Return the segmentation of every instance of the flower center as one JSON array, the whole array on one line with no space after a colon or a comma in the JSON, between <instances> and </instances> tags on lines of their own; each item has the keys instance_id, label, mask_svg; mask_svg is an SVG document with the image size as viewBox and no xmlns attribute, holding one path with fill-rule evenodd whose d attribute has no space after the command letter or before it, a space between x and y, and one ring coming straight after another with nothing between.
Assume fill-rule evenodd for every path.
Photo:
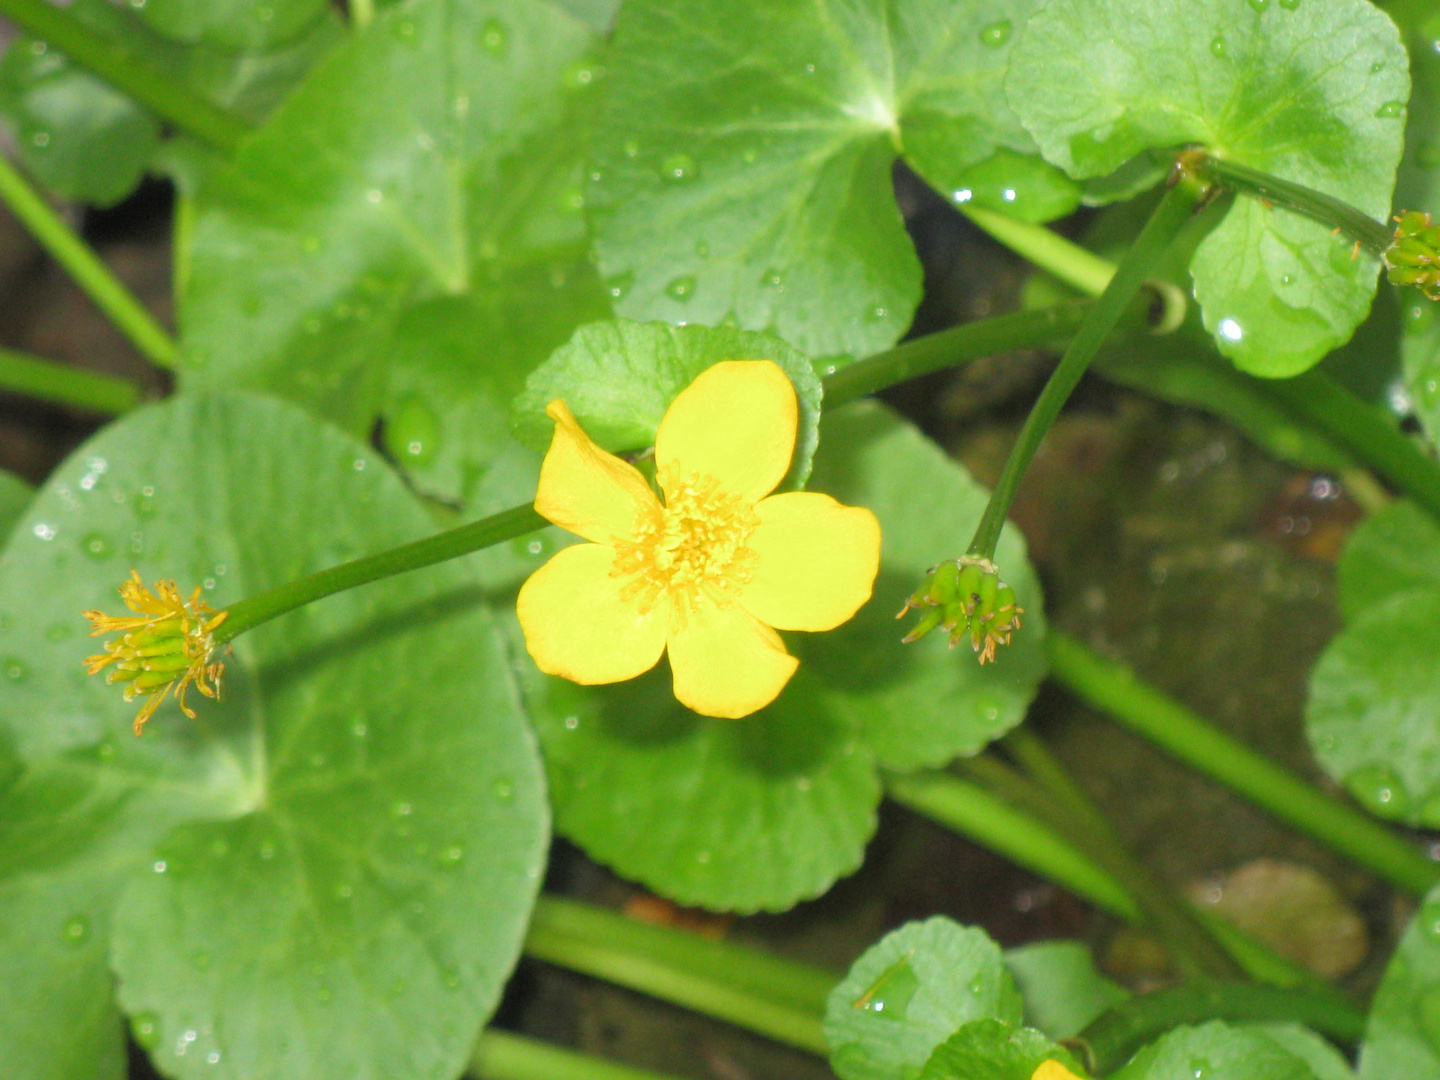
<instances>
[{"instance_id":1,"label":"flower center","mask_svg":"<svg viewBox=\"0 0 1440 1080\"><path fill-rule=\"evenodd\" d=\"M610 575L631 578L619 594L624 601L639 597L642 613L648 613L663 596L672 597L680 617L704 597L722 606L733 601L742 586L750 580L756 555L746 544L759 520L753 509L740 496L724 492L715 478L693 472L682 479L673 464L661 476L661 488L666 494L666 505L636 527L633 538L613 541L617 553Z\"/></svg>"}]
</instances>

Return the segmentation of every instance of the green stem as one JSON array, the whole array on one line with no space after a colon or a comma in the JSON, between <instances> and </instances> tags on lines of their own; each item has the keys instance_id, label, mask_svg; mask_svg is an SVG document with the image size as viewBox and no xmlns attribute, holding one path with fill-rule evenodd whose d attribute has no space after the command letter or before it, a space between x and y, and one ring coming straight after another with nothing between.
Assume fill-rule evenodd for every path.
<instances>
[{"instance_id":1,"label":"green stem","mask_svg":"<svg viewBox=\"0 0 1440 1080\"><path fill-rule=\"evenodd\" d=\"M77 407L106 415L119 415L137 406L142 398L142 388L129 380L73 367L0 347L0 390L21 394L50 403Z\"/></svg>"},{"instance_id":2,"label":"green stem","mask_svg":"<svg viewBox=\"0 0 1440 1080\"><path fill-rule=\"evenodd\" d=\"M1191 984L1135 997L1116 1006L1091 1023L1075 1040L1086 1052L1091 1071L1102 1076L1120 1067L1143 1045L1180 1024L1196 1024L1216 1019L1238 1022L1299 1022L1344 1044L1355 1044L1363 1035L1366 1019L1363 1013L1333 993L1300 989L1281 989L1241 983Z\"/></svg>"},{"instance_id":3,"label":"green stem","mask_svg":"<svg viewBox=\"0 0 1440 1080\"><path fill-rule=\"evenodd\" d=\"M732 943L705 939L690 933L638 922L611 910L547 895L538 901L524 950L532 957L609 981L741 1026L822 1056L828 1053L821 1023L827 999L840 976Z\"/></svg>"},{"instance_id":4,"label":"green stem","mask_svg":"<svg viewBox=\"0 0 1440 1080\"><path fill-rule=\"evenodd\" d=\"M351 24L357 30L363 30L373 20L375 12L374 0L349 0L347 6Z\"/></svg>"},{"instance_id":5,"label":"green stem","mask_svg":"<svg viewBox=\"0 0 1440 1080\"><path fill-rule=\"evenodd\" d=\"M1100 296L1115 273L1114 264L1045 227L1020 221L980 206L962 204L960 210L970 220L996 240L1061 281L1087 296Z\"/></svg>"},{"instance_id":6,"label":"green stem","mask_svg":"<svg viewBox=\"0 0 1440 1080\"><path fill-rule=\"evenodd\" d=\"M1182 901L1178 900L1125 846L1106 819L1034 733L1024 726L1010 732L1003 744L1054 803L1061 819L1076 837L1085 839L1085 850L1125 886L1144 912L1148 923L1174 951L1177 964L1191 976L1235 977L1241 972L1236 962Z\"/></svg>"},{"instance_id":7,"label":"green stem","mask_svg":"<svg viewBox=\"0 0 1440 1080\"><path fill-rule=\"evenodd\" d=\"M1090 304L1075 302L979 320L940 332L913 339L842 368L823 379L825 408L833 408L921 375L1012 350L1040 347L1068 337L1080 324Z\"/></svg>"},{"instance_id":8,"label":"green stem","mask_svg":"<svg viewBox=\"0 0 1440 1080\"><path fill-rule=\"evenodd\" d=\"M1221 186L1260 199L1265 202L1311 218L1343 232L1378 257L1390 247L1394 238L1392 230L1339 199L1232 161L1201 154L1192 159L1197 172Z\"/></svg>"},{"instance_id":9,"label":"green stem","mask_svg":"<svg viewBox=\"0 0 1440 1080\"><path fill-rule=\"evenodd\" d=\"M193 89L163 71L122 41L110 39L86 27L62 7L44 0L0 0L0 14L49 44L175 126L225 152L232 152L250 131L248 124L196 93Z\"/></svg>"},{"instance_id":10,"label":"green stem","mask_svg":"<svg viewBox=\"0 0 1440 1080\"><path fill-rule=\"evenodd\" d=\"M232 606L226 619L213 634L215 645L223 645L247 630L313 601L384 578L444 561L532 532L549 524L528 503L422 540L329 568L244 599Z\"/></svg>"},{"instance_id":11,"label":"green stem","mask_svg":"<svg viewBox=\"0 0 1440 1080\"><path fill-rule=\"evenodd\" d=\"M991 560L1010 506L1030 460L1088 365L1130 305L1172 240L1186 223L1204 194L1203 186L1189 174L1182 172L1163 198L1099 298L1089 310L1032 409L1007 460L966 554Z\"/></svg>"},{"instance_id":12,"label":"green stem","mask_svg":"<svg viewBox=\"0 0 1440 1080\"><path fill-rule=\"evenodd\" d=\"M674 1077L606 1060L500 1030L491 1029L482 1033L477 1043L467 1073L481 1080L679 1080Z\"/></svg>"},{"instance_id":13,"label":"green stem","mask_svg":"<svg viewBox=\"0 0 1440 1080\"><path fill-rule=\"evenodd\" d=\"M1052 628L1046 638L1052 675L1079 696L1191 766L1222 783L1280 819L1291 824L1409 893L1421 896L1440 881L1440 868L1395 834L1368 817L1327 796L1138 679L1132 669L1093 653L1078 641Z\"/></svg>"},{"instance_id":14,"label":"green stem","mask_svg":"<svg viewBox=\"0 0 1440 1080\"><path fill-rule=\"evenodd\" d=\"M7 159L0 155L0 196L16 216L147 359L162 367L173 368L176 362L176 348L171 338L84 241L80 239Z\"/></svg>"}]
</instances>

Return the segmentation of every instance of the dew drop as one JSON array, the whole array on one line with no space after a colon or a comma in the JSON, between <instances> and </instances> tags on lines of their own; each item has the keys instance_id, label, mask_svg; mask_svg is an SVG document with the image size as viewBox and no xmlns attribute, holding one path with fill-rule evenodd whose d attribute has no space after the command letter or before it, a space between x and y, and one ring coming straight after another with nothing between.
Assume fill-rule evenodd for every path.
<instances>
[{"instance_id":1,"label":"dew drop","mask_svg":"<svg viewBox=\"0 0 1440 1080\"><path fill-rule=\"evenodd\" d=\"M212 1065L218 1064L221 1059L221 1055L219 1051L213 1051L213 1050L206 1054L206 1063Z\"/></svg>"},{"instance_id":2,"label":"dew drop","mask_svg":"<svg viewBox=\"0 0 1440 1080\"><path fill-rule=\"evenodd\" d=\"M1006 18L986 25L980 32L980 41L987 46L997 48L1003 46L1010 40L1013 31L1012 22Z\"/></svg>"},{"instance_id":3,"label":"dew drop","mask_svg":"<svg viewBox=\"0 0 1440 1080\"><path fill-rule=\"evenodd\" d=\"M499 56L504 54L508 45L508 31L502 22L495 18L490 18L485 24L482 30L480 39L483 48L492 55Z\"/></svg>"},{"instance_id":4,"label":"dew drop","mask_svg":"<svg viewBox=\"0 0 1440 1080\"><path fill-rule=\"evenodd\" d=\"M1230 341L1240 341L1244 335L1244 330L1240 323L1231 317L1221 320L1218 326L1218 331L1221 336Z\"/></svg>"},{"instance_id":5,"label":"dew drop","mask_svg":"<svg viewBox=\"0 0 1440 1080\"><path fill-rule=\"evenodd\" d=\"M1386 818L1399 818L1404 816L1409 807L1409 796L1398 776L1386 765L1369 765L1356 770L1344 778L1344 786L1364 807L1378 816Z\"/></svg>"},{"instance_id":6,"label":"dew drop","mask_svg":"<svg viewBox=\"0 0 1440 1080\"><path fill-rule=\"evenodd\" d=\"M439 855L439 862L441 866L449 867L457 865L463 860L464 854L464 850L462 846L458 844L451 844L443 849Z\"/></svg>"},{"instance_id":7,"label":"dew drop","mask_svg":"<svg viewBox=\"0 0 1440 1080\"><path fill-rule=\"evenodd\" d=\"M1300 0L1278 0L1279 6L1283 9L1292 11L1299 7Z\"/></svg>"},{"instance_id":8,"label":"dew drop","mask_svg":"<svg viewBox=\"0 0 1440 1080\"><path fill-rule=\"evenodd\" d=\"M566 88L573 90L578 90L586 88L594 82L596 76L595 69L587 62L576 62L567 68L563 77L563 83Z\"/></svg>"},{"instance_id":9,"label":"dew drop","mask_svg":"<svg viewBox=\"0 0 1440 1080\"><path fill-rule=\"evenodd\" d=\"M692 276L686 275L674 279L665 286L665 293L671 298L682 303L688 301L694 293L696 286L696 279Z\"/></svg>"},{"instance_id":10,"label":"dew drop","mask_svg":"<svg viewBox=\"0 0 1440 1080\"><path fill-rule=\"evenodd\" d=\"M62 939L64 943L73 947L83 944L90 937L90 922L84 915L76 915L66 921L62 929Z\"/></svg>"},{"instance_id":11,"label":"dew drop","mask_svg":"<svg viewBox=\"0 0 1440 1080\"><path fill-rule=\"evenodd\" d=\"M1269 8L1269 0L1248 0L1249 5L1255 12L1263 12Z\"/></svg>"},{"instance_id":12,"label":"dew drop","mask_svg":"<svg viewBox=\"0 0 1440 1080\"><path fill-rule=\"evenodd\" d=\"M368 735L368 724L363 720L357 720L352 723L350 728L352 736L357 739L365 739Z\"/></svg>"},{"instance_id":13,"label":"dew drop","mask_svg":"<svg viewBox=\"0 0 1440 1080\"><path fill-rule=\"evenodd\" d=\"M152 1050L161 1042L161 1035L159 1021L155 1013L147 1011L135 1014L130 1020L131 1032L135 1041L143 1050Z\"/></svg>"},{"instance_id":14,"label":"dew drop","mask_svg":"<svg viewBox=\"0 0 1440 1080\"><path fill-rule=\"evenodd\" d=\"M407 817L411 815L413 811L412 804L406 801L398 801L392 805L390 812L394 817Z\"/></svg>"},{"instance_id":15,"label":"dew drop","mask_svg":"<svg viewBox=\"0 0 1440 1080\"><path fill-rule=\"evenodd\" d=\"M691 156L683 152L670 155L660 163L660 174L663 179L672 182L681 183L693 180L698 176L699 168L697 164Z\"/></svg>"},{"instance_id":16,"label":"dew drop","mask_svg":"<svg viewBox=\"0 0 1440 1080\"><path fill-rule=\"evenodd\" d=\"M1225 40L1222 36L1216 35L1210 42L1209 48L1212 55L1223 59L1226 55L1226 44Z\"/></svg>"},{"instance_id":17,"label":"dew drop","mask_svg":"<svg viewBox=\"0 0 1440 1080\"><path fill-rule=\"evenodd\" d=\"M152 866L153 871L158 874L162 874L166 873L168 866L167 861L162 859L154 862Z\"/></svg>"},{"instance_id":18,"label":"dew drop","mask_svg":"<svg viewBox=\"0 0 1440 1080\"><path fill-rule=\"evenodd\" d=\"M572 731L576 730L579 725L579 721L578 716L566 716L563 722L566 729Z\"/></svg>"},{"instance_id":19,"label":"dew drop","mask_svg":"<svg viewBox=\"0 0 1440 1080\"><path fill-rule=\"evenodd\" d=\"M872 1012L886 1019L901 1021L905 1020L908 1007L919 988L919 979L910 963L912 953L906 954L886 968L875 981L853 1003L854 1008Z\"/></svg>"},{"instance_id":20,"label":"dew drop","mask_svg":"<svg viewBox=\"0 0 1440 1080\"><path fill-rule=\"evenodd\" d=\"M1399 119L1403 117L1405 113L1405 107L1403 102L1391 100L1385 103L1376 111L1375 117L1385 119Z\"/></svg>"},{"instance_id":21,"label":"dew drop","mask_svg":"<svg viewBox=\"0 0 1440 1080\"><path fill-rule=\"evenodd\" d=\"M434 412L420 400L412 397L405 400L387 421L384 431L384 441L387 450L399 463L424 466L434 460L440 435L440 423Z\"/></svg>"},{"instance_id":22,"label":"dew drop","mask_svg":"<svg viewBox=\"0 0 1440 1080\"><path fill-rule=\"evenodd\" d=\"M510 802L513 798L513 786L506 778L497 778L492 785L492 792L495 798L501 802Z\"/></svg>"},{"instance_id":23,"label":"dew drop","mask_svg":"<svg viewBox=\"0 0 1440 1080\"><path fill-rule=\"evenodd\" d=\"M766 271L762 279L763 284L768 288L779 291L784 289L784 276L779 270L771 269Z\"/></svg>"},{"instance_id":24,"label":"dew drop","mask_svg":"<svg viewBox=\"0 0 1440 1080\"><path fill-rule=\"evenodd\" d=\"M883 320L888 314L888 307L881 305L877 305L867 309L865 314L866 320L877 322Z\"/></svg>"},{"instance_id":25,"label":"dew drop","mask_svg":"<svg viewBox=\"0 0 1440 1080\"><path fill-rule=\"evenodd\" d=\"M17 657L9 657L0 661L0 669L9 682L18 684L26 680L29 674L29 667L24 661Z\"/></svg>"},{"instance_id":26,"label":"dew drop","mask_svg":"<svg viewBox=\"0 0 1440 1080\"><path fill-rule=\"evenodd\" d=\"M633 284L633 275L627 272L607 280L606 287L612 299L618 300L624 297L629 291Z\"/></svg>"}]
</instances>

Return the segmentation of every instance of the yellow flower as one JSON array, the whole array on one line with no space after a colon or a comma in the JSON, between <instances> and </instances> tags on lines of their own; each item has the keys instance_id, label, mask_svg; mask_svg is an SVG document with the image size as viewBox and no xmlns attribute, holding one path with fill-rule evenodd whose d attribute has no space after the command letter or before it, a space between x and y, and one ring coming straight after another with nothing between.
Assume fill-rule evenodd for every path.
<instances>
[{"instance_id":1,"label":"yellow flower","mask_svg":"<svg viewBox=\"0 0 1440 1080\"><path fill-rule=\"evenodd\" d=\"M1033 1073L1031 1080L1080 1080L1071 1071L1058 1061L1051 1059L1041 1063Z\"/></svg>"},{"instance_id":2,"label":"yellow flower","mask_svg":"<svg viewBox=\"0 0 1440 1080\"><path fill-rule=\"evenodd\" d=\"M774 701L798 666L773 628L822 632L847 621L870 596L879 561L880 526L869 510L843 506L823 493L793 492L770 495L789 470L797 429L795 390L781 368L769 361L729 361L708 368L671 402L656 434L655 459L663 504L637 469L592 443L561 400L551 402L546 412L557 424L542 470L534 507L542 516L592 542L564 549L527 580L518 596L517 611L529 653L542 671L588 685L628 680L648 670L668 651L676 699L699 714L732 719L747 715Z\"/></svg>"},{"instance_id":3,"label":"yellow flower","mask_svg":"<svg viewBox=\"0 0 1440 1080\"><path fill-rule=\"evenodd\" d=\"M157 581L154 594L144 586L137 571L132 569L132 578L119 587L121 597L134 616L110 616L94 610L82 613L93 624L92 637L122 630L122 637L105 643L104 652L85 658L86 671L93 675L112 663L116 665L106 682L128 682L123 696L127 702L142 694L150 695L133 723L136 736L161 701L173 688L180 709L193 720L197 714L185 704L185 692L192 682L203 695L218 699L223 662L210 663L216 647L211 633L224 621L229 612L218 612L200 599L201 590L197 587L188 601L183 599L173 581Z\"/></svg>"}]
</instances>

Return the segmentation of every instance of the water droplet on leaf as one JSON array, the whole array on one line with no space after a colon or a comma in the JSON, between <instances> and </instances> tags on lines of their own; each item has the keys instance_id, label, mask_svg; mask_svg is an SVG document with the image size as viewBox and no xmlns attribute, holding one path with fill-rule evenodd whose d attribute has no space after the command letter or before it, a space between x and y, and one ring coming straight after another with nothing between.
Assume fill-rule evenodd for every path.
<instances>
[{"instance_id":1,"label":"water droplet on leaf","mask_svg":"<svg viewBox=\"0 0 1440 1080\"><path fill-rule=\"evenodd\" d=\"M665 288L665 293L673 299L682 303L688 301L694 293L696 286L696 281L693 276L685 275L672 280Z\"/></svg>"},{"instance_id":2,"label":"water droplet on leaf","mask_svg":"<svg viewBox=\"0 0 1440 1080\"><path fill-rule=\"evenodd\" d=\"M86 941L90 935L90 922L84 915L77 915L67 920L62 929L62 939L67 945L78 946Z\"/></svg>"},{"instance_id":3,"label":"water droplet on leaf","mask_svg":"<svg viewBox=\"0 0 1440 1080\"><path fill-rule=\"evenodd\" d=\"M503 55L508 45L508 31L500 20L491 17L485 24L481 33L481 44L486 51L496 56Z\"/></svg>"},{"instance_id":4,"label":"water droplet on leaf","mask_svg":"<svg viewBox=\"0 0 1440 1080\"><path fill-rule=\"evenodd\" d=\"M1378 118L1387 119L1398 119L1403 117L1405 113L1405 106L1403 102L1397 101L1388 101L1381 106L1374 115Z\"/></svg>"},{"instance_id":5,"label":"water droplet on leaf","mask_svg":"<svg viewBox=\"0 0 1440 1080\"><path fill-rule=\"evenodd\" d=\"M1409 796L1397 775L1386 765L1371 765L1356 770L1343 779L1344 786L1363 806L1378 816L1391 819L1403 817L1409 807Z\"/></svg>"},{"instance_id":6,"label":"water droplet on leaf","mask_svg":"<svg viewBox=\"0 0 1440 1080\"><path fill-rule=\"evenodd\" d=\"M906 954L886 968L871 986L865 990L853 1004L855 1008L870 1011L884 1018L900 1021L905 1020L908 1007L919 988L919 979L909 961L914 952Z\"/></svg>"},{"instance_id":7,"label":"water droplet on leaf","mask_svg":"<svg viewBox=\"0 0 1440 1080\"><path fill-rule=\"evenodd\" d=\"M1223 36L1216 35L1211 41L1209 46L1211 54L1216 57L1223 59L1226 55L1226 43Z\"/></svg>"},{"instance_id":8,"label":"water droplet on leaf","mask_svg":"<svg viewBox=\"0 0 1440 1080\"><path fill-rule=\"evenodd\" d=\"M990 47L1000 47L1006 44L1011 38L1013 29L1011 21L1006 18L986 25L981 31L980 39L983 44Z\"/></svg>"},{"instance_id":9,"label":"water droplet on leaf","mask_svg":"<svg viewBox=\"0 0 1440 1080\"><path fill-rule=\"evenodd\" d=\"M682 152L670 155L663 160L660 165L660 174L663 179L673 182L687 182L697 178L700 168L691 156Z\"/></svg>"},{"instance_id":10,"label":"water droplet on leaf","mask_svg":"<svg viewBox=\"0 0 1440 1080\"><path fill-rule=\"evenodd\" d=\"M130 1023L132 1035L135 1041L143 1050L153 1050L161 1040L161 1035L158 1017L152 1012L146 1011L135 1014L131 1019Z\"/></svg>"},{"instance_id":11,"label":"water droplet on leaf","mask_svg":"<svg viewBox=\"0 0 1440 1080\"><path fill-rule=\"evenodd\" d=\"M29 667L24 661L16 657L10 657L0 660L0 669L8 681L12 683L21 683L29 676Z\"/></svg>"}]
</instances>

